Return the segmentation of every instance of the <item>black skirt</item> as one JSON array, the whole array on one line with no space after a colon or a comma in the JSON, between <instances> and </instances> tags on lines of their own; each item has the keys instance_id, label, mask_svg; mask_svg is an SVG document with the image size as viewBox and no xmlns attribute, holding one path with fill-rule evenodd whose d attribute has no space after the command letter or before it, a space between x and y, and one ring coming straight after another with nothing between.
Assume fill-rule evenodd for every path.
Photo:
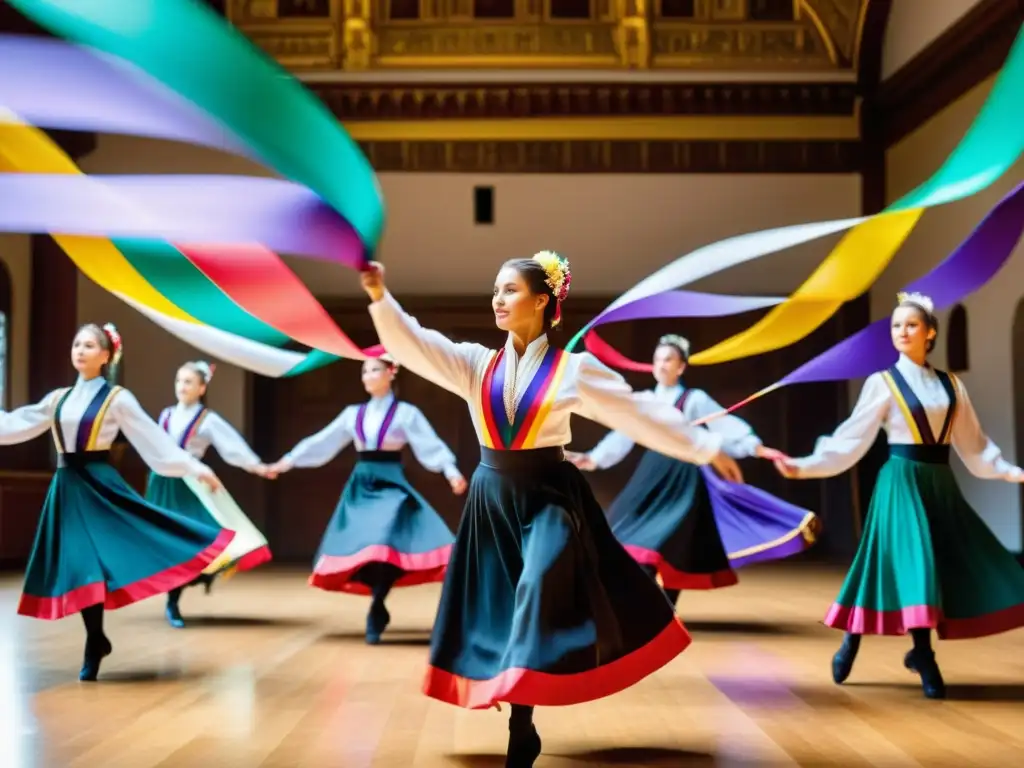
<instances>
[{"instance_id":1,"label":"black skirt","mask_svg":"<svg viewBox=\"0 0 1024 768\"><path fill-rule=\"evenodd\" d=\"M561 448L501 452L483 448L481 462L475 471L445 579L434 628L424 692L433 698L467 708L488 708L496 702L547 706L568 705L602 698L631 686L670 662L689 645L692 639L657 585L615 539L600 506L580 471L564 459Z\"/></svg>"},{"instance_id":2,"label":"black skirt","mask_svg":"<svg viewBox=\"0 0 1024 768\"><path fill-rule=\"evenodd\" d=\"M442 581L454 538L442 518L408 481L403 471L400 452L365 451L360 454L322 539L309 584L322 590L371 595L378 568L366 568L373 564L386 563L402 571L393 586L400 587Z\"/></svg>"}]
</instances>

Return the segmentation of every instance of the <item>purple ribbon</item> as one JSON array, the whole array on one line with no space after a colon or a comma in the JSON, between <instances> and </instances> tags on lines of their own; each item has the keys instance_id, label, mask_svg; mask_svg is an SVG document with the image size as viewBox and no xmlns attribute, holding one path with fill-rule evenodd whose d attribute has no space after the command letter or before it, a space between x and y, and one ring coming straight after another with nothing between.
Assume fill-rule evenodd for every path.
<instances>
[{"instance_id":1,"label":"purple ribbon","mask_svg":"<svg viewBox=\"0 0 1024 768\"><path fill-rule=\"evenodd\" d=\"M995 276L1011 257L1024 229L1024 183L1021 183L998 203L967 238L946 259L925 275L907 286L905 291L922 293L931 297L937 310L948 308L980 288ZM876 321L808 362L782 379L775 387L798 383L820 382L862 378L888 368L896 362L898 355L892 343L889 316Z\"/></svg>"},{"instance_id":2,"label":"purple ribbon","mask_svg":"<svg viewBox=\"0 0 1024 768\"><path fill-rule=\"evenodd\" d=\"M672 290L643 298L609 311L602 316L601 323L609 323L640 319L691 317L718 317L738 314L783 303L787 299L780 297L734 296L714 294L683 290Z\"/></svg>"},{"instance_id":3,"label":"purple ribbon","mask_svg":"<svg viewBox=\"0 0 1024 768\"><path fill-rule=\"evenodd\" d=\"M360 268L364 245L346 220L306 187L278 179L240 176L162 175L97 176L17 173L0 175L0 231L42 234L55 233L116 238L160 239L185 244L224 244L257 243L280 253L308 256Z\"/></svg>"}]
</instances>

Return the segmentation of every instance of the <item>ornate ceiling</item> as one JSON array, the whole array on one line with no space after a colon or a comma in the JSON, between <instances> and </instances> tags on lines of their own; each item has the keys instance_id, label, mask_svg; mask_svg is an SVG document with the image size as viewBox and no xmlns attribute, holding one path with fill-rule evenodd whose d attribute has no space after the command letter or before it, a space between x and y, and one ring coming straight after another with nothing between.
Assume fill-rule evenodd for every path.
<instances>
[{"instance_id":1,"label":"ornate ceiling","mask_svg":"<svg viewBox=\"0 0 1024 768\"><path fill-rule=\"evenodd\" d=\"M227 13L233 23L285 66L296 71L375 71L516 69L605 70L610 68L703 71L854 74L869 0L228 0Z\"/></svg>"}]
</instances>

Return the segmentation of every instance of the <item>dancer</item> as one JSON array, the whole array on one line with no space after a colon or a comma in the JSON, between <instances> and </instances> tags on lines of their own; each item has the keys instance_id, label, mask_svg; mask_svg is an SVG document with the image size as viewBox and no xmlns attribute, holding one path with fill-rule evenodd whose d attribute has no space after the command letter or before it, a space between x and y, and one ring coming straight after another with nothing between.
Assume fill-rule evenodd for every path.
<instances>
[{"instance_id":1,"label":"dancer","mask_svg":"<svg viewBox=\"0 0 1024 768\"><path fill-rule=\"evenodd\" d=\"M466 708L489 708L502 701L512 703L506 767L531 767L542 749L533 721L533 705L565 705L598 699L629 687L669 662L690 644L689 635L660 590L614 539L599 505L578 468L563 460L563 446L570 441L569 418L575 412L623 431L636 440L685 460L714 464L730 477L739 476L735 462L720 451L721 436L688 426L679 411L643 393L634 393L620 376L587 354L570 354L549 345L547 332L558 323L571 279L568 261L551 252L505 263L496 277L492 302L497 327L509 333L505 346L497 351L472 343L455 343L436 331L423 329L385 290L383 267L371 263L361 279L371 301L370 312L382 343L404 366L467 400L481 447L481 463L475 471L445 579L433 633L425 693L431 697Z\"/></svg>"},{"instance_id":2,"label":"dancer","mask_svg":"<svg viewBox=\"0 0 1024 768\"><path fill-rule=\"evenodd\" d=\"M786 557L806 549L813 542L818 523L816 515L748 485L725 483L710 470L652 451L646 451L626 486L612 503L608 513L612 531L630 554L662 584L673 606L681 590L717 589L738 583L734 568L750 563ZM665 335L659 341L653 357L653 374L657 384L652 396L679 409L688 423L723 410L704 390L685 388L680 381L689 361L690 343L679 335ZM707 427L723 437L723 449L736 459L756 456L772 460L784 454L766 447L746 422L730 414L709 422ZM583 470L607 469L625 459L635 443L622 432L611 432L587 454L567 452L567 458Z\"/></svg>"},{"instance_id":3,"label":"dancer","mask_svg":"<svg viewBox=\"0 0 1024 768\"><path fill-rule=\"evenodd\" d=\"M121 430L151 469L168 476L193 476L215 491L221 485L211 470L182 449L146 415L134 396L122 387L110 385L107 377L122 355L122 342L114 326L87 324L76 334L70 354L79 376L74 386L52 392L36 404L0 414L0 442L8 445L29 441L51 429L59 460L41 515L37 535L28 562L24 591L17 611L22 615L53 621L80 611L87 631L81 681L96 681L102 659L113 651L103 628L104 610L122 607L190 582L228 546L235 533L144 501L122 478L109 462L110 445Z\"/></svg>"},{"instance_id":4,"label":"dancer","mask_svg":"<svg viewBox=\"0 0 1024 768\"><path fill-rule=\"evenodd\" d=\"M388 356L366 360L362 368L362 382L371 399L365 404L349 406L322 431L305 439L269 469L272 475L298 467L323 467L354 440L358 459L323 536L309 584L320 589L373 596L366 622L365 642L376 645L391 619L384 602L391 589L443 580L454 537L442 518L408 481L401 466L401 449L407 444L421 465L433 472L443 472L455 494L463 494L467 484L450 449L441 441L421 411L412 404L399 401L392 389L397 367Z\"/></svg>"},{"instance_id":5,"label":"dancer","mask_svg":"<svg viewBox=\"0 0 1024 768\"><path fill-rule=\"evenodd\" d=\"M178 445L201 461L211 444L228 464L264 477L268 474L267 468L233 427L205 404L206 393L216 367L204 361L186 362L176 373L175 381L176 405L162 410L158 424L175 439ZM228 495L226 491L205 500L180 477L165 477L153 470L148 478L146 499L155 506L173 510L194 520L235 531L235 537L225 551L195 580L186 586L204 584L208 593L216 576L226 571L245 571L269 561L272 556L266 539ZM168 593L165 615L171 627L184 628L186 624L178 607L184 587L177 587Z\"/></svg>"},{"instance_id":6,"label":"dancer","mask_svg":"<svg viewBox=\"0 0 1024 768\"><path fill-rule=\"evenodd\" d=\"M939 326L930 298L917 294L900 294L892 318L891 339L900 356L894 367L868 377L852 414L831 436L820 438L812 455L799 459L783 458L775 463L785 477L805 479L836 476L855 465L871 447L881 426L887 433L890 455L877 480L857 554L839 594L823 623L847 633L831 664L834 681L840 685L850 675L863 635L912 635L913 647L903 660L906 667L920 675L926 698L945 698L945 685L930 642L933 628L941 639L967 639L1004 632L1024 625L1024 571L965 500L949 466L950 444L974 476L1024 483L1024 472L1004 460L998 447L984 435L964 384L951 374L930 367L926 355L933 349Z\"/></svg>"}]
</instances>

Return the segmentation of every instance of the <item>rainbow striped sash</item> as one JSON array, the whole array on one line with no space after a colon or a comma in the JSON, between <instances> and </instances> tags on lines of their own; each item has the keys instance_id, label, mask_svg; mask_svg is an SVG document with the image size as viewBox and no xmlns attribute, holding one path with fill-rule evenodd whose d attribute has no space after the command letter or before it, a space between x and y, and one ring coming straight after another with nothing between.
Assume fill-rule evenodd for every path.
<instances>
[{"instance_id":1,"label":"rainbow striped sash","mask_svg":"<svg viewBox=\"0 0 1024 768\"><path fill-rule=\"evenodd\" d=\"M209 411L204 405L201 407L185 429L178 443L182 449L186 449L189 443L199 429L203 420ZM170 417L172 412L172 408L167 408L162 413L160 419L160 426L170 435Z\"/></svg>"},{"instance_id":2,"label":"rainbow striped sash","mask_svg":"<svg viewBox=\"0 0 1024 768\"><path fill-rule=\"evenodd\" d=\"M365 415L368 403L364 403L359 407L356 418L356 431L357 437L363 446L363 450L380 450L383 444L384 440L397 412L399 401L394 398L383 420L376 436L375 444L372 448L365 434L364 423Z\"/></svg>"},{"instance_id":3,"label":"rainbow striped sash","mask_svg":"<svg viewBox=\"0 0 1024 768\"><path fill-rule=\"evenodd\" d=\"M955 384L952 376L944 371L935 371L949 398L949 405L938 440L936 440L924 408L906 380L894 365L882 374L905 418L916 444L931 445L950 443L957 406L957 397Z\"/></svg>"},{"instance_id":4,"label":"rainbow striped sash","mask_svg":"<svg viewBox=\"0 0 1024 768\"><path fill-rule=\"evenodd\" d=\"M504 406L503 395L505 378L504 349L494 352L487 366L478 397L478 414L482 429L483 445L488 448L500 450L527 450L534 447L541 427L552 406L571 355L563 350L549 347L540 366L530 382L516 411L514 423L509 423Z\"/></svg>"},{"instance_id":5,"label":"rainbow striped sash","mask_svg":"<svg viewBox=\"0 0 1024 768\"><path fill-rule=\"evenodd\" d=\"M105 382L88 406L79 424L76 436L75 452L95 451L97 442L104 418L114 397L121 391L122 387L112 386ZM63 431L61 424L61 413L65 402L75 388L71 387L64 392L56 405L51 431L58 453L63 454L68 453L65 445Z\"/></svg>"}]
</instances>

